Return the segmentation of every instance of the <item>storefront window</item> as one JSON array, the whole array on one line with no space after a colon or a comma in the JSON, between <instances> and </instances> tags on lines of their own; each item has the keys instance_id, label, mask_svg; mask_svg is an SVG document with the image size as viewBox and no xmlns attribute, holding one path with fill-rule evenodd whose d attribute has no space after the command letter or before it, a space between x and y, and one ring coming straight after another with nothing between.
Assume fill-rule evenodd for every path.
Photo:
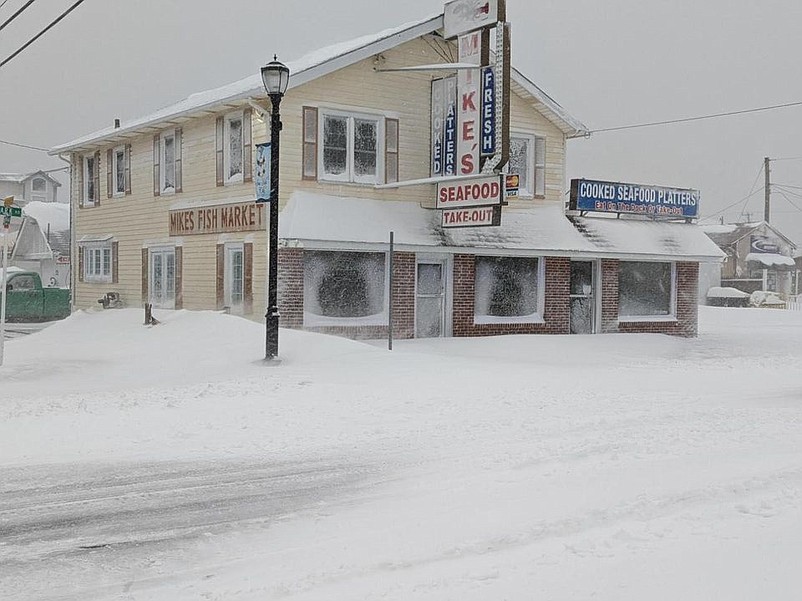
<instances>
[{"instance_id":1,"label":"storefront window","mask_svg":"<svg viewBox=\"0 0 802 601\"><path fill-rule=\"evenodd\" d=\"M622 262L620 263L619 282L619 316L623 318L654 317L666 317L674 314L673 287L673 265L669 263L647 262Z\"/></svg>"},{"instance_id":2,"label":"storefront window","mask_svg":"<svg viewBox=\"0 0 802 601\"><path fill-rule=\"evenodd\" d=\"M356 320L360 322L383 323L382 319L385 312L385 254L377 253L306 251L304 263L304 308L311 326L322 317L337 320Z\"/></svg>"},{"instance_id":3,"label":"storefront window","mask_svg":"<svg viewBox=\"0 0 802 601\"><path fill-rule=\"evenodd\" d=\"M476 257L475 296L475 318L477 322L491 321L495 318L531 318L538 317L539 301L539 262L537 258L485 257Z\"/></svg>"}]
</instances>

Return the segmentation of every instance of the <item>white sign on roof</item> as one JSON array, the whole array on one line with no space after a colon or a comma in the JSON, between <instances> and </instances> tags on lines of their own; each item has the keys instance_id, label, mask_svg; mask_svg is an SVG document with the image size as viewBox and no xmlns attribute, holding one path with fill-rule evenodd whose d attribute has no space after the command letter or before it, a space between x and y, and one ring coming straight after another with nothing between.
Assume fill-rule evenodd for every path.
<instances>
[{"instance_id":1,"label":"white sign on roof","mask_svg":"<svg viewBox=\"0 0 802 601\"><path fill-rule=\"evenodd\" d=\"M454 0L445 4L444 19L444 33L446 40L465 33L493 25L499 21L499 0Z\"/></svg>"}]
</instances>

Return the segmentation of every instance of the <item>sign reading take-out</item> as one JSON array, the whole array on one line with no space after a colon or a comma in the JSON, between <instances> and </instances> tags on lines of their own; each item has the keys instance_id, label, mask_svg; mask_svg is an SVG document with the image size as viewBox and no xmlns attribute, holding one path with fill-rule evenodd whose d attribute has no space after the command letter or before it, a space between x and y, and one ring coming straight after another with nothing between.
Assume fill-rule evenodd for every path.
<instances>
[{"instance_id":1,"label":"sign reading take-out","mask_svg":"<svg viewBox=\"0 0 802 601\"><path fill-rule=\"evenodd\" d=\"M501 176L491 175L452 182L442 181L438 183L436 203L436 209L451 209L482 206L489 206L501 204L503 197L502 193Z\"/></svg>"},{"instance_id":2,"label":"sign reading take-out","mask_svg":"<svg viewBox=\"0 0 802 601\"><path fill-rule=\"evenodd\" d=\"M242 203L188 208L184 209L171 210L169 216L169 236L230 233L265 230L264 204L252 202Z\"/></svg>"}]
</instances>

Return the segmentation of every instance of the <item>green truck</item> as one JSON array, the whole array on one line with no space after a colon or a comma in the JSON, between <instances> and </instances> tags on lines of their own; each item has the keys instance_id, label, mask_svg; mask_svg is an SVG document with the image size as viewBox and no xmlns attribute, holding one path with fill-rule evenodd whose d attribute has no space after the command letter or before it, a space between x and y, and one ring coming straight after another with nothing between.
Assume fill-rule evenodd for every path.
<instances>
[{"instance_id":1,"label":"green truck","mask_svg":"<svg viewBox=\"0 0 802 601\"><path fill-rule=\"evenodd\" d=\"M8 271L5 284L6 290L6 319L10 322L37 322L52 321L62 319L70 315L70 290L62 288L46 288L42 286L40 275L35 272L18 270L13 268Z\"/></svg>"}]
</instances>

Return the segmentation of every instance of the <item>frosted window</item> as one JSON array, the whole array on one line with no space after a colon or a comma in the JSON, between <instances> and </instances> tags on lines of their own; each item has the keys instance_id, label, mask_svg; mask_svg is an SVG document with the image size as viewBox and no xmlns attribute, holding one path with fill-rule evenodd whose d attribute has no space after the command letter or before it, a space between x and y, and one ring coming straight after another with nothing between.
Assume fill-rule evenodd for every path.
<instances>
[{"instance_id":1,"label":"frosted window","mask_svg":"<svg viewBox=\"0 0 802 601\"><path fill-rule=\"evenodd\" d=\"M241 118L228 119L229 138L229 165L228 172L229 180L241 175L243 170L243 126Z\"/></svg>"},{"instance_id":2,"label":"frosted window","mask_svg":"<svg viewBox=\"0 0 802 601\"><path fill-rule=\"evenodd\" d=\"M509 173L518 175L520 179L519 186L519 193L523 195L531 195L533 191L531 184L531 170L530 166L532 147L531 137L510 137L510 146Z\"/></svg>"},{"instance_id":3,"label":"frosted window","mask_svg":"<svg viewBox=\"0 0 802 601\"><path fill-rule=\"evenodd\" d=\"M124 194L126 189L125 174L125 153L124 149L119 149L114 152L115 172L115 193L120 194Z\"/></svg>"},{"instance_id":4,"label":"frosted window","mask_svg":"<svg viewBox=\"0 0 802 601\"><path fill-rule=\"evenodd\" d=\"M348 156L348 118L342 117L326 116L324 121L323 152L323 160L324 172L328 175L340 175L346 172Z\"/></svg>"},{"instance_id":5,"label":"frosted window","mask_svg":"<svg viewBox=\"0 0 802 601\"><path fill-rule=\"evenodd\" d=\"M376 121L359 119L355 119L354 124L355 129L354 144L354 171L356 176L376 176L377 158L377 125Z\"/></svg>"},{"instance_id":6,"label":"frosted window","mask_svg":"<svg viewBox=\"0 0 802 601\"><path fill-rule=\"evenodd\" d=\"M623 317L666 316L673 314L672 299L672 264L668 263L644 262L621 262L619 274L619 315Z\"/></svg>"},{"instance_id":7,"label":"frosted window","mask_svg":"<svg viewBox=\"0 0 802 601\"><path fill-rule=\"evenodd\" d=\"M169 190L174 189L176 180L175 177L176 173L175 164L176 155L175 138L174 136L164 136L164 175L163 190Z\"/></svg>"},{"instance_id":8,"label":"frosted window","mask_svg":"<svg viewBox=\"0 0 802 601\"><path fill-rule=\"evenodd\" d=\"M331 112L321 116L321 150L320 169L321 179L329 179L338 181L358 183L378 183L380 170L383 166L384 136L383 119ZM305 152L313 153L313 148L305 148ZM304 173L311 174L311 169Z\"/></svg>"},{"instance_id":9,"label":"frosted window","mask_svg":"<svg viewBox=\"0 0 802 601\"><path fill-rule=\"evenodd\" d=\"M85 175L84 180L85 184L85 200L92 203L97 199L95 186L96 172L95 157L85 157Z\"/></svg>"},{"instance_id":10,"label":"frosted window","mask_svg":"<svg viewBox=\"0 0 802 601\"><path fill-rule=\"evenodd\" d=\"M41 178L37 178L32 181L32 191L37 192L46 192L46 181Z\"/></svg>"},{"instance_id":11,"label":"frosted window","mask_svg":"<svg viewBox=\"0 0 802 601\"><path fill-rule=\"evenodd\" d=\"M475 294L475 316L510 317L519 317L535 315L538 311L538 258L487 257L476 257Z\"/></svg>"},{"instance_id":12,"label":"frosted window","mask_svg":"<svg viewBox=\"0 0 802 601\"><path fill-rule=\"evenodd\" d=\"M306 252L304 262L304 303L305 311L322 317L343 318L361 318L383 314L385 306L385 255L378 253L331 252Z\"/></svg>"}]
</instances>

